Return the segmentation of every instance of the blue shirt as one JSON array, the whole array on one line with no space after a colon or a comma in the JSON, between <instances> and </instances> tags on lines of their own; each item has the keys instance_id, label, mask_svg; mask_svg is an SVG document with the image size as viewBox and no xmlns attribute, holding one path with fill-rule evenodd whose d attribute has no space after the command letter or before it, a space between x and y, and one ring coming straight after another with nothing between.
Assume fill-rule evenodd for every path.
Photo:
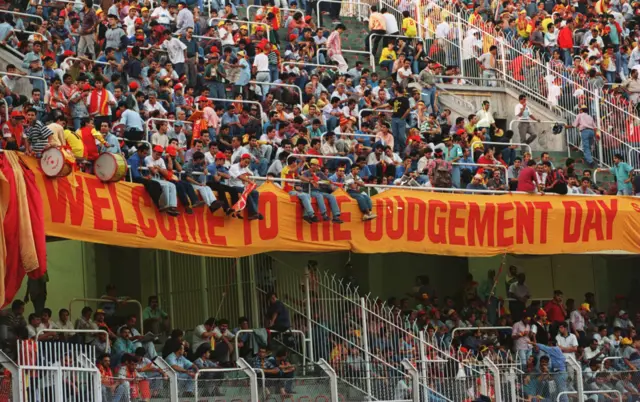
<instances>
[{"instance_id":1,"label":"blue shirt","mask_svg":"<svg viewBox=\"0 0 640 402\"><path fill-rule=\"evenodd\" d=\"M193 364L187 359L183 356L178 357L175 353L172 353L167 357L166 361L169 366L178 366L182 368L183 369L187 370L191 368Z\"/></svg>"},{"instance_id":2,"label":"blue shirt","mask_svg":"<svg viewBox=\"0 0 640 402\"><path fill-rule=\"evenodd\" d=\"M253 368L266 369L273 369L278 367L274 358L273 357L269 357L264 359L261 359L257 356L253 362Z\"/></svg>"},{"instance_id":3,"label":"blue shirt","mask_svg":"<svg viewBox=\"0 0 640 402\"><path fill-rule=\"evenodd\" d=\"M139 113L130 109L126 109L122 114L121 119L121 123L125 125L127 129L134 129L138 131L144 131L144 122Z\"/></svg>"},{"instance_id":4,"label":"blue shirt","mask_svg":"<svg viewBox=\"0 0 640 402\"><path fill-rule=\"evenodd\" d=\"M625 189L632 190L632 182L630 181L626 183L624 181L629 179L629 174L633 171L633 167L625 162L619 162L618 164L614 164L609 170L616 178L618 191Z\"/></svg>"},{"instance_id":5,"label":"blue shirt","mask_svg":"<svg viewBox=\"0 0 640 402\"><path fill-rule=\"evenodd\" d=\"M118 137L111 133L109 133L105 136L105 140L108 145L109 146L105 147L105 151L111 153L115 154L119 154L121 153L121 149Z\"/></svg>"},{"instance_id":6,"label":"blue shirt","mask_svg":"<svg viewBox=\"0 0 640 402\"><path fill-rule=\"evenodd\" d=\"M248 85L249 82L251 78L251 69L246 59L242 58L241 58L238 63L239 64L241 69L240 72L239 77L235 85L240 86Z\"/></svg>"},{"instance_id":7,"label":"blue shirt","mask_svg":"<svg viewBox=\"0 0 640 402\"><path fill-rule=\"evenodd\" d=\"M136 152L128 159L128 163L130 168L132 179L139 179L143 178L143 176L140 171L139 169L141 166L145 166L144 162L141 158L139 154Z\"/></svg>"},{"instance_id":8,"label":"blue shirt","mask_svg":"<svg viewBox=\"0 0 640 402\"><path fill-rule=\"evenodd\" d=\"M239 122L239 120L238 115L234 114L235 115L229 115L228 113L224 113L221 118L221 123L224 125L228 125L231 123L235 123Z\"/></svg>"},{"instance_id":9,"label":"blue shirt","mask_svg":"<svg viewBox=\"0 0 640 402\"><path fill-rule=\"evenodd\" d=\"M555 346L556 347L551 347L541 344L536 344L541 351L545 352L549 356L551 367L556 371L562 371L562 372L566 371L566 359L563 353L559 347Z\"/></svg>"}]
</instances>

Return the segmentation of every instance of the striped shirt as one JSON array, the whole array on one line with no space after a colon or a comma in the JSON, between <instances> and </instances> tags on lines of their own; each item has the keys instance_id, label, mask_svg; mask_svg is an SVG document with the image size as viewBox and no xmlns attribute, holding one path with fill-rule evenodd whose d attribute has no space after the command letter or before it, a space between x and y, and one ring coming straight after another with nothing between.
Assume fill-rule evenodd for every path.
<instances>
[{"instance_id":1,"label":"striped shirt","mask_svg":"<svg viewBox=\"0 0 640 402\"><path fill-rule=\"evenodd\" d=\"M27 138L31 145L31 149L35 154L37 158L40 158L42 152L48 144L48 138L54 133L40 121L36 120L33 125L27 128L26 133Z\"/></svg>"}]
</instances>

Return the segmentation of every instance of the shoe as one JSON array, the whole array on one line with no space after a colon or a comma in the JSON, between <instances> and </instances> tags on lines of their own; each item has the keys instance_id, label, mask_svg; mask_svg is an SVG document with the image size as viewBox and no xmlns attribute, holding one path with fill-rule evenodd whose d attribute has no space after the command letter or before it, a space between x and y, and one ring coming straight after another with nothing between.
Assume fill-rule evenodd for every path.
<instances>
[{"instance_id":1,"label":"shoe","mask_svg":"<svg viewBox=\"0 0 640 402\"><path fill-rule=\"evenodd\" d=\"M185 207L185 213L190 215L193 214L193 209L190 207Z\"/></svg>"},{"instance_id":2,"label":"shoe","mask_svg":"<svg viewBox=\"0 0 640 402\"><path fill-rule=\"evenodd\" d=\"M524 141L525 143L525 144L529 145L533 142L534 142L538 135L534 134L532 135Z\"/></svg>"},{"instance_id":3,"label":"shoe","mask_svg":"<svg viewBox=\"0 0 640 402\"><path fill-rule=\"evenodd\" d=\"M178 211L174 208L170 208L166 210L166 212L168 215L176 217L180 215L179 211Z\"/></svg>"},{"instance_id":4,"label":"shoe","mask_svg":"<svg viewBox=\"0 0 640 402\"><path fill-rule=\"evenodd\" d=\"M322 215L322 219L325 221L329 221L330 219L328 215L328 213L327 215L326 213Z\"/></svg>"},{"instance_id":5,"label":"shoe","mask_svg":"<svg viewBox=\"0 0 640 402\"><path fill-rule=\"evenodd\" d=\"M255 215L250 215L248 218L249 221L255 220L259 220L260 219L260 215L258 214L253 214Z\"/></svg>"},{"instance_id":6,"label":"shoe","mask_svg":"<svg viewBox=\"0 0 640 402\"><path fill-rule=\"evenodd\" d=\"M309 215L305 215L304 217L303 215L303 220L311 224L312 223L314 223L313 218L313 216Z\"/></svg>"},{"instance_id":7,"label":"shoe","mask_svg":"<svg viewBox=\"0 0 640 402\"><path fill-rule=\"evenodd\" d=\"M223 206L223 203L221 201L215 200L209 207L209 211L210 209L211 213L214 213Z\"/></svg>"},{"instance_id":8,"label":"shoe","mask_svg":"<svg viewBox=\"0 0 640 402\"><path fill-rule=\"evenodd\" d=\"M340 220L340 216L337 216L333 218L332 221L334 223L341 224L345 222L341 219Z\"/></svg>"},{"instance_id":9,"label":"shoe","mask_svg":"<svg viewBox=\"0 0 640 402\"><path fill-rule=\"evenodd\" d=\"M376 219L378 217L377 214L373 213L369 213L369 216L370 220Z\"/></svg>"},{"instance_id":10,"label":"shoe","mask_svg":"<svg viewBox=\"0 0 640 402\"><path fill-rule=\"evenodd\" d=\"M258 213L257 216L258 216L258 220L264 220L264 216L262 214Z\"/></svg>"},{"instance_id":11,"label":"shoe","mask_svg":"<svg viewBox=\"0 0 640 402\"><path fill-rule=\"evenodd\" d=\"M313 223L315 223L319 222L319 218L316 215L312 215L311 218Z\"/></svg>"},{"instance_id":12,"label":"shoe","mask_svg":"<svg viewBox=\"0 0 640 402\"><path fill-rule=\"evenodd\" d=\"M204 201L200 201L196 202L196 203L192 205L192 208L197 208L205 205Z\"/></svg>"}]
</instances>

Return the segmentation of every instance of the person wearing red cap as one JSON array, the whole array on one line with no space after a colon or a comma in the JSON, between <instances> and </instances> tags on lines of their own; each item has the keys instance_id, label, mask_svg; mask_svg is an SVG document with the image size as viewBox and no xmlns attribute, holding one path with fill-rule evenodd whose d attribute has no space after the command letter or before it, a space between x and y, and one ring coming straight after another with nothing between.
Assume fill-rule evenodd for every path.
<instances>
[{"instance_id":1,"label":"person wearing red cap","mask_svg":"<svg viewBox=\"0 0 640 402\"><path fill-rule=\"evenodd\" d=\"M240 193L244 193L246 184L256 184L249 178L254 175L249 166L251 162L251 156L248 152L241 155L240 162L233 164L229 170L230 180L229 186L233 187ZM259 213L258 207L259 203L259 195L258 191L254 189L246 195L247 206L249 214L248 220L253 220L257 219L261 220L264 219L263 215Z\"/></svg>"},{"instance_id":2,"label":"person wearing red cap","mask_svg":"<svg viewBox=\"0 0 640 402\"><path fill-rule=\"evenodd\" d=\"M2 128L3 139L0 143L2 149L12 149L16 150L23 149L25 137L24 128L24 115L19 110L12 110L9 121L5 122Z\"/></svg>"},{"instance_id":3,"label":"person wearing red cap","mask_svg":"<svg viewBox=\"0 0 640 402\"><path fill-rule=\"evenodd\" d=\"M172 182L165 179L172 176L172 172L169 172L162 156L164 149L161 145L157 145L153 147L153 153L144 159L144 163L153 178L152 180L160 184L162 188L163 200L160 204L160 211L165 211L170 215L175 216L179 215L177 208L177 194L176 185Z\"/></svg>"},{"instance_id":4,"label":"person wearing red cap","mask_svg":"<svg viewBox=\"0 0 640 402\"><path fill-rule=\"evenodd\" d=\"M230 207L227 195L228 193L233 206L238 202L239 194L235 188L229 186L228 182L231 177L229 173L229 170L225 165L227 158L223 152L217 152L215 156L215 163L207 165L207 170L208 174L207 179L207 185L213 190L217 192L218 198L222 203L224 212L228 215L232 215L236 212Z\"/></svg>"},{"instance_id":5,"label":"person wearing red cap","mask_svg":"<svg viewBox=\"0 0 640 402\"><path fill-rule=\"evenodd\" d=\"M270 45L264 45L261 41L258 48L262 51L256 54L253 64L253 71L256 75L255 77L255 81L263 83L267 83L270 81L269 60L268 56L271 51ZM255 88L261 90L255 93L258 94L264 99L269 90L269 86L264 84Z\"/></svg>"}]
</instances>

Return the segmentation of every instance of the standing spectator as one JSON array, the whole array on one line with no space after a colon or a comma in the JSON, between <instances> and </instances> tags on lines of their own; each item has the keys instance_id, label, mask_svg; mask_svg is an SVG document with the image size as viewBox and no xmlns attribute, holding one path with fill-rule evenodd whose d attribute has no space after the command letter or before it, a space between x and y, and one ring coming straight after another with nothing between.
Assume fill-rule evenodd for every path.
<instances>
[{"instance_id":1,"label":"standing spectator","mask_svg":"<svg viewBox=\"0 0 640 402\"><path fill-rule=\"evenodd\" d=\"M509 303L511 313L514 320L518 320L522 317L525 312L526 305L531 296L528 288L525 283L526 277L524 273L519 273L517 277L517 282L510 285L509 292L509 297L511 298L510 305Z\"/></svg>"},{"instance_id":2,"label":"standing spectator","mask_svg":"<svg viewBox=\"0 0 640 402\"><path fill-rule=\"evenodd\" d=\"M590 311L590 307L588 303L582 303L578 309L571 312L570 317L571 328L573 333L583 346L586 344L586 340L585 321L588 320L588 315Z\"/></svg>"},{"instance_id":3,"label":"standing spectator","mask_svg":"<svg viewBox=\"0 0 640 402\"><path fill-rule=\"evenodd\" d=\"M596 137L596 125L595 121L588 113L589 108L585 105L580 105L580 112L576 117L572 125L566 125L565 128L575 128L579 130L581 139L582 147L585 159L588 165L593 167L594 163L592 155L592 147L594 146Z\"/></svg>"},{"instance_id":4,"label":"standing spectator","mask_svg":"<svg viewBox=\"0 0 640 402\"><path fill-rule=\"evenodd\" d=\"M386 19L382 13L378 12L378 6L374 4L371 8L371 13L369 17L369 30L370 32L366 40L365 45L367 50L371 50L373 55L377 55L377 52L380 41L382 40L386 33ZM373 48L369 49L369 46L370 42Z\"/></svg>"},{"instance_id":5,"label":"standing spectator","mask_svg":"<svg viewBox=\"0 0 640 402\"><path fill-rule=\"evenodd\" d=\"M404 90L401 86L397 86L395 90L395 98L393 101L392 128L392 132L394 139L394 152L401 153L404 149L407 140L406 131L407 119L411 111L409 100L405 95Z\"/></svg>"},{"instance_id":6,"label":"standing spectator","mask_svg":"<svg viewBox=\"0 0 640 402\"><path fill-rule=\"evenodd\" d=\"M526 365L527 360L532 353L532 348L529 339L531 328L530 324L531 318L528 313L524 313L520 316L523 317L513 325L512 332L512 338L514 341L514 349L518 356L518 359L523 366Z\"/></svg>"},{"instance_id":7,"label":"standing spectator","mask_svg":"<svg viewBox=\"0 0 640 402\"><path fill-rule=\"evenodd\" d=\"M282 332L287 331L291 326L291 322L289 312L283 303L278 298L276 292L272 292L267 295L268 304L267 317L267 327Z\"/></svg>"},{"instance_id":8,"label":"standing spectator","mask_svg":"<svg viewBox=\"0 0 640 402\"><path fill-rule=\"evenodd\" d=\"M613 158L613 166L609 168L598 168L597 172L607 172L613 174L616 179L617 189L617 195L626 195L628 196L633 195L633 187L632 183L634 170L632 166L623 161L623 155L616 153Z\"/></svg>"},{"instance_id":9,"label":"standing spectator","mask_svg":"<svg viewBox=\"0 0 640 402\"><path fill-rule=\"evenodd\" d=\"M514 113L517 120L523 120L518 123L518 130L520 138L520 142L530 144L537 138L537 134L533 131L532 121L540 121L532 113L527 103L527 99L526 95L519 95L519 103L515 107ZM529 134L529 137L526 135Z\"/></svg>"},{"instance_id":10,"label":"standing spectator","mask_svg":"<svg viewBox=\"0 0 640 402\"><path fill-rule=\"evenodd\" d=\"M563 321L558 324L558 333L555 338L558 346L561 350L566 358L573 356L578 349L579 344L577 337L573 334L569 332L568 324Z\"/></svg>"},{"instance_id":11,"label":"standing spectator","mask_svg":"<svg viewBox=\"0 0 640 402\"><path fill-rule=\"evenodd\" d=\"M82 21L79 41L78 46L78 56L86 56L91 59L93 59L95 54L95 43L94 34L99 21L93 7L93 0L84 0Z\"/></svg>"},{"instance_id":12,"label":"standing spectator","mask_svg":"<svg viewBox=\"0 0 640 402\"><path fill-rule=\"evenodd\" d=\"M339 72L343 74L348 71L348 65L345 60L342 54L342 46L341 35L345 30L346 32L346 28L341 22L330 35L327 39L326 45L328 57L333 61L337 63L338 65Z\"/></svg>"},{"instance_id":13,"label":"standing spectator","mask_svg":"<svg viewBox=\"0 0 640 402\"><path fill-rule=\"evenodd\" d=\"M31 155L40 158L43 151L48 148L52 140L53 132L41 121L37 119L37 111L33 108L28 108L26 115L26 120L27 126L25 129L25 135L27 139L26 146L26 151L27 155Z\"/></svg>"}]
</instances>

